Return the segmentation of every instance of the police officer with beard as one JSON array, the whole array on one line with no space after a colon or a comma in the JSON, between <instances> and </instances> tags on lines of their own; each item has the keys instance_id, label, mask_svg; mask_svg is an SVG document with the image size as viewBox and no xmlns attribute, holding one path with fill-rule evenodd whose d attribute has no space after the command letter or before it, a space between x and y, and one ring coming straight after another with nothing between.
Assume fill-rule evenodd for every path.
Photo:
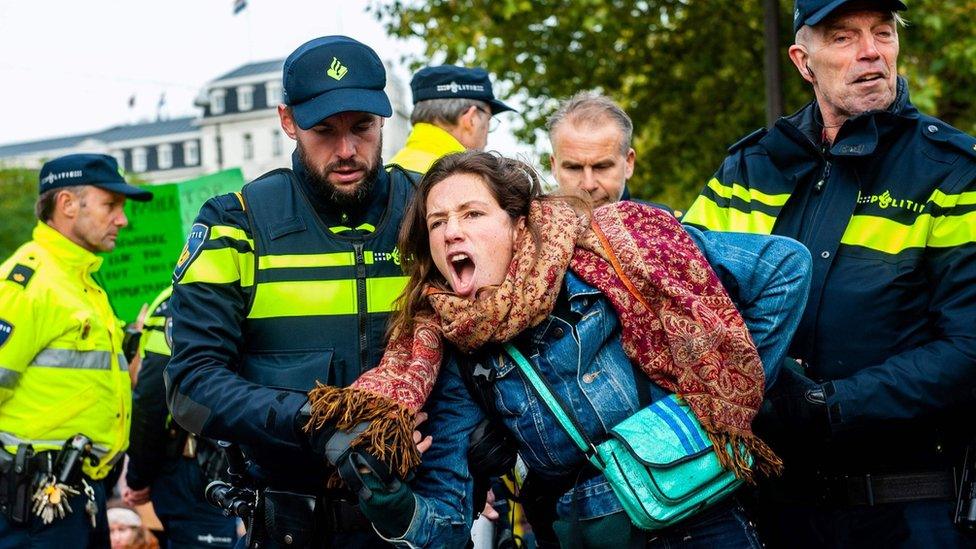
<instances>
[{"instance_id":1,"label":"police officer with beard","mask_svg":"<svg viewBox=\"0 0 976 549\"><path fill-rule=\"evenodd\" d=\"M173 300L173 356L166 370L168 404L176 421L193 434L239 444L247 459L248 482L262 494L248 538L250 545L304 547L383 545L343 492L326 489L326 463L302 429L307 417L307 393L317 382L344 387L378 363L385 346L386 319L405 283L395 242L416 175L397 167L384 168L380 157L384 119L393 113L385 92L386 74L378 55L368 46L345 36L327 36L305 43L286 59L283 69L284 104L277 107L283 131L297 142L292 169L278 169L258 178L238 192L210 199L201 209L175 270Z\"/></svg>"}]
</instances>

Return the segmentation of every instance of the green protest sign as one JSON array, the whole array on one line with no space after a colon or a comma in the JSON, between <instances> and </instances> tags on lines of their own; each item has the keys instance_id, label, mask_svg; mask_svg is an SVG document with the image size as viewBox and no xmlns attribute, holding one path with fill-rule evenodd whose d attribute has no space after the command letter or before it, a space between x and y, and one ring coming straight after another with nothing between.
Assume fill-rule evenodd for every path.
<instances>
[{"instance_id":1,"label":"green protest sign","mask_svg":"<svg viewBox=\"0 0 976 549\"><path fill-rule=\"evenodd\" d=\"M125 210L130 224L120 232L115 250L106 256L98 277L108 294L118 317L128 322L135 320L143 304L152 301L164 287L170 284L174 266L185 241L187 233L203 203L211 197L240 190L245 182L240 170L236 168L182 182L153 185L148 188L155 194L153 200L148 202L127 201Z\"/></svg>"}]
</instances>

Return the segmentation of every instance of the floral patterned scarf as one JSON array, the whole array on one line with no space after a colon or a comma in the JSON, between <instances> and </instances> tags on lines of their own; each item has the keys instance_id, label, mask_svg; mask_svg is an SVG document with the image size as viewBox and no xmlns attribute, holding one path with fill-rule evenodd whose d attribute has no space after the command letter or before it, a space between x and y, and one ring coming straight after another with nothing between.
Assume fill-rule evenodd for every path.
<instances>
[{"instance_id":1,"label":"floral patterned scarf","mask_svg":"<svg viewBox=\"0 0 976 549\"><path fill-rule=\"evenodd\" d=\"M668 213L633 202L620 202L594 210L591 220L562 201L550 199L532 202L528 223L539 228L539 246L527 229L522 231L504 281L500 285L482 288L474 301L428 287L427 296L431 311L416 318L413 334L395 333L378 367L365 373L347 389L321 385L309 392L314 414L307 430L334 423L340 429L348 429L365 420L372 423L356 442L402 475L420 463L412 440L413 416L424 405L436 379L442 355L442 337L466 352L490 343L503 343L543 321L551 313L568 268L608 297L621 320L623 348L630 359L656 384L684 398L709 434L722 464L741 478L752 479L747 453L752 455L754 466L767 475L780 471L782 463L772 450L751 432L751 422L762 402L764 381L761 362L742 319L718 279L681 225Z\"/></svg>"}]
</instances>

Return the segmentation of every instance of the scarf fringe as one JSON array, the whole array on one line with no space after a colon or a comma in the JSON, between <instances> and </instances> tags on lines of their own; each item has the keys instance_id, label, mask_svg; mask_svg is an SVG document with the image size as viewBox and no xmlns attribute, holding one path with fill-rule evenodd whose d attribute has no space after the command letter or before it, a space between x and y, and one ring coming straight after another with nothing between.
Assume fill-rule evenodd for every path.
<instances>
[{"instance_id":1,"label":"scarf fringe","mask_svg":"<svg viewBox=\"0 0 976 549\"><path fill-rule=\"evenodd\" d=\"M717 457L721 466L734 474L738 478L750 484L756 484L755 472L767 477L779 476L783 473L783 462L770 446L753 434L740 434L707 432L709 437L715 449ZM751 455L753 464L748 461Z\"/></svg>"},{"instance_id":2,"label":"scarf fringe","mask_svg":"<svg viewBox=\"0 0 976 549\"><path fill-rule=\"evenodd\" d=\"M351 443L352 447L361 448L390 467L392 472L403 478L414 468L420 464L420 455L413 442L414 412L395 401L379 394L349 387L340 388L317 383L317 387L311 390L308 395L311 405L311 418L304 428L307 433L329 425L341 430L348 430L365 421L369 421L371 425ZM341 483L336 473L327 481L330 488L338 487Z\"/></svg>"}]
</instances>

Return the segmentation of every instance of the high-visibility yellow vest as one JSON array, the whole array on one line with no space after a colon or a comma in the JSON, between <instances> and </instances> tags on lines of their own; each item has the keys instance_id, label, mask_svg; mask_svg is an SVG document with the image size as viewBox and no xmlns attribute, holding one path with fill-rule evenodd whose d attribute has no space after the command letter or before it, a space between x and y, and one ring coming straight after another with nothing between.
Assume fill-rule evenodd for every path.
<instances>
[{"instance_id":1,"label":"high-visibility yellow vest","mask_svg":"<svg viewBox=\"0 0 976 549\"><path fill-rule=\"evenodd\" d=\"M83 471L95 480L105 477L127 447L131 405L131 388L127 362L122 353L122 330L104 291L92 278L103 259L82 248L43 222L37 224L31 241L22 246L0 266L0 441L7 451L13 451L20 442L30 442L36 451L58 449L73 435L81 432L93 440L99 463L93 466L86 460Z\"/></svg>"},{"instance_id":2,"label":"high-visibility yellow vest","mask_svg":"<svg viewBox=\"0 0 976 549\"><path fill-rule=\"evenodd\" d=\"M427 123L418 123L413 126L404 146L388 163L400 166L407 170L424 174L439 159L448 154L466 151L465 147L448 132L435 125Z\"/></svg>"}]
</instances>

